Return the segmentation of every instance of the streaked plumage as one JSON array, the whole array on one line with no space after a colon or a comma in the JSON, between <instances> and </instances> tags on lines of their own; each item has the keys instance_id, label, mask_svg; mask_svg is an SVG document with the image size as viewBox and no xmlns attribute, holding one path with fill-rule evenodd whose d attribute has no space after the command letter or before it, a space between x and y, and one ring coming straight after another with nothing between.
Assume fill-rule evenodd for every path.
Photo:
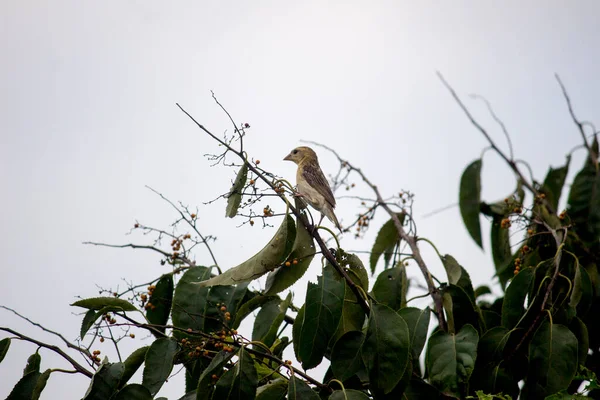
<instances>
[{"instance_id":1,"label":"streaked plumage","mask_svg":"<svg viewBox=\"0 0 600 400\"><path fill-rule=\"evenodd\" d=\"M292 161L298 165L296 180L298 194L310 205L322 214L320 223L325 216L334 223L339 230L343 231L335 215L334 210L336 203L335 199L328 182L319 166L317 154L309 147L303 146L294 149L283 159Z\"/></svg>"}]
</instances>

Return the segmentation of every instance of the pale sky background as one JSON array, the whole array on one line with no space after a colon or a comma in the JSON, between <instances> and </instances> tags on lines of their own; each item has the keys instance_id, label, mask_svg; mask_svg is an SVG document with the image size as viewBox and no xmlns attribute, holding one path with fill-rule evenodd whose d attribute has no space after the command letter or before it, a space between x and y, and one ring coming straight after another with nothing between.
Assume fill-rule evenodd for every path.
<instances>
[{"instance_id":1,"label":"pale sky background","mask_svg":"<svg viewBox=\"0 0 600 400\"><path fill-rule=\"evenodd\" d=\"M542 180L549 165L563 165L566 152L581 143L553 74L558 71L567 87L579 118L600 123L598 111L600 40L597 21L600 5L597 1L416 2L402 1L297 2L261 1L231 3L135 1L0 1L0 182L5 194L1 198L0 250L3 256L0 302L75 341L82 318L70 304L77 297L97 296L97 286L124 288L122 279L142 283L168 271L151 252L100 248L81 245L87 240L115 243L149 243L143 235L126 236L136 219L147 225L164 228L177 217L168 206L143 186L149 185L176 201L200 207L201 232L219 237L213 248L222 267L235 266L260 249L275 231L247 226L235 229L241 221L224 219L224 201L201 205L227 190L235 171L221 167L211 169L203 154L220 150L174 106L178 102L217 135L232 128L209 94L212 89L238 122L251 123L245 149L265 168L293 180L296 166L281 160L302 139L322 141L363 169L386 196L404 189L416 193L414 211L420 234L434 241L442 253L451 253L466 267L476 285L492 282L491 253L480 251L467 234L456 207L428 219L422 215L457 201L459 178L465 166L480 155L487 142L471 125L434 74L440 70L502 147L507 144L481 102L467 98L470 93L485 95L510 131L517 157L529 160L537 179ZM515 188L511 172L489 151L484 158L483 198L494 202ZM27 358L37 348L15 340L0 367L0 399L7 395L22 373ZM41 399L79 399L90 382L83 376L52 375ZM0 309L0 324L44 341L59 343L38 329ZM182 373L165 385L159 394L176 400L184 392ZM376 228L362 240L343 239L342 247L354 250L369 250ZM340 199L337 214L343 223L355 219L355 203ZM71 366L46 350L42 350L42 369ZM444 278L443 269L431 250L424 246L424 256L433 273ZM141 332L124 347L124 355L149 342ZM328 153L318 151L324 171L335 172L336 162ZM293 286L297 304L303 303L306 279ZM570 179L583 163L580 151L573 160ZM200 250L195 254L199 264L210 264L208 254ZM314 281L320 270L316 261L305 276ZM488 223L482 219L486 250L489 250ZM116 362L108 342L98 348ZM377 229L385 220L382 213L373 224ZM324 369L308 372L321 380ZM353 194L370 194L358 188ZM282 204L271 202L277 212ZM411 276L420 277L413 266Z\"/></svg>"}]
</instances>

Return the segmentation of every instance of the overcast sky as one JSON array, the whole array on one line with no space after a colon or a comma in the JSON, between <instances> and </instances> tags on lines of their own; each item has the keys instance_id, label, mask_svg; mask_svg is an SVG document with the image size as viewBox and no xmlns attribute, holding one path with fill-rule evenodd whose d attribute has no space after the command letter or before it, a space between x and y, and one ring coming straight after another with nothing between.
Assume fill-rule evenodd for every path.
<instances>
[{"instance_id":1,"label":"overcast sky","mask_svg":"<svg viewBox=\"0 0 600 400\"><path fill-rule=\"evenodd\" d=\"M490 252L482 252L469 237L456 207L430 218L422 215L457 202L459 178L465 166L480 155L487 142L471 125L435 75L440 70L503 149L507 144L482 103L468 97L472 92L486 96L510 132L517 157L528 160L537 179L542 180L549 165L563 165L567 151L581 143L553 74L558 72L567 86L579 118L600 123L598 111L600 38L597 29L598 1L511 1L499 2L439 1L305 2L262 1L226 3L137 1L88 2L72 1L0 1L0 183L2 187L0 237L3 275L0 281L0 304L10 307L75 341L82 318L69 304L77 297L97 296L97 287L124 288L123 279L141 284L167 271L156 255L145 251L106 249L82 245L83 240L148 244L149 238L136 234L126 236L135 221L165 229L177 214L144 186L149 185L174 200L198 207L201 231L219 237L213 248L221 267L235 266L261 248L275 231L247 226L235 229L243 221L224 219L224 201L201 205L228 190L235 170L211 166L203 155L220 150L174 106L177 101L217 135L231 129L227 118L210 97L212 89L238 122L250 122L245 148L264 168L293 180L296 166L281 159L303 139L326 143L365 171L386 197L403 189L415 193L414 214L420 234L434 241L442 253L451 253L468 270L476 285L492 282L493 269ZM483 166L483 198L490 201L502 199L515 188L512 174L492 152L486 152ZM15 340L0 368L0 398L8 394L35 347ZM90 381L86 377L52 375L41 399L80 399ZM51 343L55 339L0 309L0 324ZM340 198L337 214L344 224L356 218L356 203ZM359 241L344 237L342 247L353 250L369 250L375 230ZM181 373L160 391L173 400L184 394ZM42 369L70 366L42 349ZM433 273L443 278L443 269L429 248L423 253ZM149 342L141 332L124 347L124 355ZM335 172L336 160L324 151L318 151L325 172ZM293 287L297 304L303 303L306 279ZM582 166L582 152L575 155L570 176ZM197 251L198 264L211 264L208 253ZM320 266L315 262L306 276L315 282ZM114 362L115 355L106 343L100 349ZM486 251L489 225L482 219ZM380 214L373 227L379 227L386 219ZM358 188L352 194L369 195L368 191ZM320 379L324 370L310 372ZM281 212L281 203L269 204Z\"/></svg>"}]
</instances>

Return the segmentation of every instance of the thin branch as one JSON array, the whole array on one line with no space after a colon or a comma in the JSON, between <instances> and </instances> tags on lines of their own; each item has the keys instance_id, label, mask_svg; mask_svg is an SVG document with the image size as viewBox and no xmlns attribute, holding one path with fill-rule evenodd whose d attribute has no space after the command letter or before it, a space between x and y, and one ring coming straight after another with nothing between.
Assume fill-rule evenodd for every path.
<instances>
[{"instance_id":1,"label":"thin branch","mask_svg":"<svg viewBox=\"0 0 600 400\"><path fill-rule=\"evenodd\" d=\"M509 166L528 190L536 196L540 194L534 187L532 183L528 181L519 169L515 161L507 156L495 143L487 132L474 118L470 112L461 100L453 88L448 83L440 72L436 72L439 78L473 125L482 133L489 143L492 148ZM555 211L551 205L543 198L543 202L551 213Z\"/></svg>"},{"instance_id":2,"label":"thin branch","mask_svg":"<svg viewBox=\"0 0 600 400\"><path fill-rule=\"evenodd\" d=\"M584 145L588 151L591 157L592 153L591 148L586 138L584 127L583 123L578 120L575 115L570 98L563 83L558 74L555 74L555 77L561 88L562 92L567 104L569 112L573 121L578 128L582 138Z\"/></svg>"},{"instance_id":3,"label":"thin branch","mask_svg":"<svg viewBox=\"0 0 600 400\"><path fill-rule=\"evenodd\" d=\"M429 293L432 297L438 320L440 326L445 332L447 328L442 305L442 297L439 291L434 284L430 273L420 253L415 236L410 235L405 231L402 223L395 212L386 204L377 187L365 175L360 169L355 167L346 160L341 158L337 152L328 146L315 142L307 142L326 149L331 152L337 157L338 161L357 173L363 180L373 191L376 196L378 204L389 214L400 237L410 247L412 254L424 277L427 284Z\"/></svg>"},{"instance_id":4,"label":"thin branch","mask_svg":"<svg viewBox=\"0 0 600 400\"><path fill-rule=\"evenodd\" d=\"M91 355L87 349L78 346L68 341L64 336L57 332L53 331L34 321L24 316L13 309L2 305L0 305L0 308L4 309L11 312L33 325L41 329L46 332L54 335L61 339L65 344L69 348L76 350L88 357L91 357Z\"/></svg>"},{"instance_id":5,"label":"thin branch","mask_svg":"<svg viewBox=\"0 0 600 400\"><path fill-rule=\"evenodd\" d=\"M475 94L470 95L472 98L481 100L485 103L487 107L489 112L493 118L500 126L507 140L509 148L510 158L511 160L514 159L514 154L513 149L512 142L509 135L505 125L502 120L499 119L493 110L488 100L482 96Z\"/></svg>"},{"instance_id":6,"label":"thin branch","mask_svg":"<svg viewBox=\"0 0 600 400\"><path fill-rule=\"evenodd\" d=\"M93 242L85 241L87 242L82 242L82 244L98 246L116 248L124 248L143 249L147 249L152 250L161 254L167 258L177 259L182 261L190 266L194 266L196 265L195 261L190 260L186 257L179 255L177 257L173 257L173 254L165 251L153 246L145 245L137 245L132 243L119 245L109 244L98 242Z\"/></svg>"},{"instance_id":7,"label":"thin branch","mask_svg":"<svg viewBox=\"0 0 600 400\"><path fill-rule=\"evenodd\" d=\"M57 353L70 363L74 367L77 372L81 373L90 378L93 376L93 373L88 370L84 367L78 363L61 349L57 346L48 344L29 337L25 335L6 327L0 327L0 330L10 333L18 338L35 344L41 347L46 348Z\"/></svg>"},{"instance_id":8,"label":"thin branch","mask_svg":"<svg viewBox=\"0 0 600 400\"><path fill-rule=\"evenodd\" d=\"M370 312L369 304L363 296L360 288L353 281L345 270L340 266L335 257L329 249L319 234L317 229L313 229L310 233L315 240L322 251L323 255L332 266L343 276L351 290L353 291L365 313L369 316ZM177 107L185 114L203 131L219 143L235 154L243 160L247 160L242 152L236 150L227 143L220 139L198 122L184 109L176 102ZM275 191L275 186L256 166L251 163L246 161L249 170L253 172L259 178ZM307 217L286 200L282 194L281 199L288 204L290 211L306 226L310 225Z\"/></svg>"}]
</instances>

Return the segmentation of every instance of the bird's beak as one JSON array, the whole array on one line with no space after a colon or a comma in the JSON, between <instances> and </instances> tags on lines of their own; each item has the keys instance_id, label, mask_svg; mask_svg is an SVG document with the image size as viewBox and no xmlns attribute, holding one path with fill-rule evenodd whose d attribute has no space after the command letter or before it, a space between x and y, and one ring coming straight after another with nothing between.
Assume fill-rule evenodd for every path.
<instances>
[{"instance_id":1,"label":"bird's beak","mask_svg":"<svg viewBox=\"0 0 600 400\"><path fill-rule=\"evenodd\" d=\"M283 160L292 161L291 154L291 153L287 155Z\"/></svg>"}]
</instances>

